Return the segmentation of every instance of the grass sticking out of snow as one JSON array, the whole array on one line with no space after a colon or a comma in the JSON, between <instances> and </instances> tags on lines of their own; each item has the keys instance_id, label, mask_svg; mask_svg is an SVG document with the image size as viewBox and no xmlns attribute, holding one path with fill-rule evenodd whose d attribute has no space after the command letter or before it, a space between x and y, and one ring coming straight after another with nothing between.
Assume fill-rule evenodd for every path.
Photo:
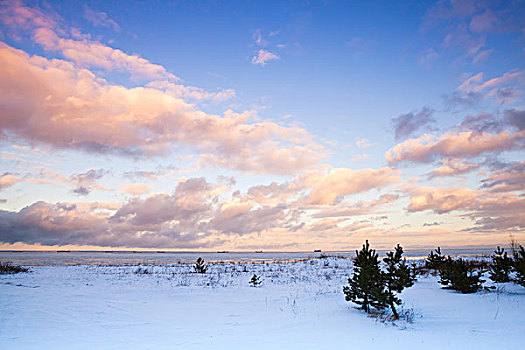
<instances>
[{"instance_id":1,"label":"grass sticking out of snow","mask_svg":"<svg viewBox=\"0 0 525 350\"><path fill-rule=\"evenodd\" d=\"M192 264L113 266L41 266L32 268L32 274L0 275L0 349L150 349L154 348L185 349L269 349L324 349L351 346L355 348L464 349L521 348L524 334L525 288L509 283L495 291L465 295L441 288L437 282L438 276L424 276L401 294L403 319L393 323L388 320L388 311L384 320L369 317L344 300L342 289L352 272L352 260L328 257L287 263L212 263L205 274L194 273ZM263 284L256 289L248 284L255 273Z\"/></svg>"}]
</instances>

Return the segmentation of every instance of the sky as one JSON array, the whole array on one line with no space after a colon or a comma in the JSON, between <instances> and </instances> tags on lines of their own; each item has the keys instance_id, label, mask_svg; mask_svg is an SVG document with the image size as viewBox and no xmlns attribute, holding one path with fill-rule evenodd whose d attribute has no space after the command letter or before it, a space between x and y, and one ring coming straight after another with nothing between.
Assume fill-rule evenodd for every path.
<instances>
[{"instance_id":1,"label":"sky","mask_svg":"<svg viewBox=\"0 0 525 350\"><path fill-rule=\"evenodd\" d=\"M0 1L0 250L52 250L60 248L83 250L270 250L274 251L353 250L368 239L374 248L387 249L398 243L409 249L441 247L492 247L525 241L525 2L521 1L238 1L6 1Z\"/></svg>"}]
</instances>

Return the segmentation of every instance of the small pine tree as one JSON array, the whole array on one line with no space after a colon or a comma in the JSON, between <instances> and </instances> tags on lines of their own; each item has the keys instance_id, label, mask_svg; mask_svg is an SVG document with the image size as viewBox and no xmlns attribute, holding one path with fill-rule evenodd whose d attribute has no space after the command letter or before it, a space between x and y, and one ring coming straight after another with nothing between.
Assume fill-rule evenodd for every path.
<instances>
[{"instance_id":1,"label":"small pine tree","mask_svg":"<svg viewBox=\"0 0 525 350\"><path fill-rule=\"evenodd\" d=\"M398 244L395 248L395 252L388 252L383 260L385 262L386 266L385 280L387 289L387 303L390 307L392 311L394 320L400 318L394 305L398 305L401 303L401 299L395 295L402 292L406 288L410 287L414 284L415 278L412 270L407 263L405 258L402 258L403 252L403 248Z\"/></svg>"},{"instance_id":2,"label":"small pine tree","mask_svg":"<svg viewBox=\"0 0 525 350\"><path fill-rule=\"evenodd\" d=\"M255 287L260 285L263 283L259 280L261 279L255 274L254 274L249 282L249 284L253 287Z\"/></svg>"},{"instance_id":3,"label":"small pine tree","mask_svg":"<svg viewBox=\"0 0 525 350\"><path fill-rule=\"evenodd\" d=\"M445 256L443 256L441 252L440 247L439 247L435 250L435 254L432 250L426 260L426 267L430 269L434 269L439 270L442 266L445 260Z\"/></svg>"},{"instance_id":4,"label":"small pine tree","mask_svg":"<svg viewBox=\"0 0 525 350\"><path fill-rule=\"evenodd\" d=\"M482 287L483 279L481 279L483 271L477 271L473 265L467 261L460 258L461 259L454 260L449 256L444 262L440 270L440 278L439 283L445 286L444 288L452 289L460 292L464 294L478 292Z\"/></svg>"},{"instance_id":5,"label":"small pine tree","mask_svg":"<svg viewBox=\"0 0 525 350\"><path fill-rule=\"evenodd\" d=\"M496 252L495 250L495 255L492 256L492 263L489 269L489 275L492 281L499 283L510 282L510 273L512 266L512 259L508 257L506 252L498 246Z\"/></svg>"},{"instance_id":6,"label":"small pine tree","mask_svg":"<svg viewBox=\"0 0 525 350\"><path fill-rule=\"evenodd\" d=\"M525 251L524 247L520 245L518 250L516 251L514 255L514 259L512 263L514 271L516 272L516 276L513 281L520 285L525 287Z\"/></svg>"},{"instance_id":7,"label":"small pine tree","mask_svg":"<svg viewBox=\"0 0 525 350\"><path fill-rule=\"evenodd\" d=\"M412 273L412 278L415 280L413 281L417 280L418 276L420 276L421 275L423 270L423 266L415 262L413 262L410 264L410 268Z\"/></svg>"},{"instance_id":8,"label":"small pine tree","mask_svg":"<svg viewBox=\"0 0 525 350\"><path fill-rule=\"evenodd\" d=\"M205 263L204 258L203 260L200 256L196 261L195 265L194 266L194 271L197 273L206 273L207 269L207 265Z\"/></svg>"},{"instance_id":9,"label":"small pine tree","mask_svg":"<svg viewBox=\"0 0 525 350\"><path fill-rule=\"evenodd\" d=\"M354 261L354 269L353 276L348 279L349 286L344 286L343 290L346 301L351 301L361 306L360 308L369 314L372 307L379 310L384 309L387 305L387 300L388 296L385 289L384 276L380 268L378 257L375 250L371 250L367 239L361 251L356 251L356 258Z\"/></svg>"}]
</instances>

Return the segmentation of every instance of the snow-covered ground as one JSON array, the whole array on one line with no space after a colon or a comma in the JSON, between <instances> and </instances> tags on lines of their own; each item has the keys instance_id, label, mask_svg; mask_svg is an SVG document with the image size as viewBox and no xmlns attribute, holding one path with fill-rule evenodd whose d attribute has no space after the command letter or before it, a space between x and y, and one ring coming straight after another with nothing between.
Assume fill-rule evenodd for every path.
<instances>
[{"instance_id":1,"label":"snow-covered ground","mask_svg":"<svg viewBox=\"0 0 525 350\"><path fill-rule=\"evenodd\" d=\"M525 288L509 283L502 286L500 292L483 292L467 295L441 289L435 276L421 277L415 285L403 292L404 308L416 313L412 322L383 323L366 315L344 300L342 289L351 273L352 260L329 258L289 263L251 264L210 264L207 274L193 274L191 265L183 264L139 267L148 270L147 274L137 274L138 266L33 266L30 273L0 276L0 349L304 349L355 348L368 349L381 348L402 349L469 349L522 348L525 341ZM250 287L248 283L254 273L261 277L262 287Z\"/></svg>"}]
</instances>

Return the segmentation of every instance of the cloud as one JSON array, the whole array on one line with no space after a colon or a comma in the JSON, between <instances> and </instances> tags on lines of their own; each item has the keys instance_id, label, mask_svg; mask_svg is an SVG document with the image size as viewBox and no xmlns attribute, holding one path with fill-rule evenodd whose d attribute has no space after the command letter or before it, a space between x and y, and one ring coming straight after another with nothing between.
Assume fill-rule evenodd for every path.
<instances>
[{"instance_id":1,"label":"cloud","mask_svg":"<svg viewBox=\"0 0 525 350\"><path fill-rule=\"evenodd\" d=\"M489 79L483 82L479 76L483 77L483 74L481 73L468 80L459 87L460 90L467 91L480 92L489 90L490 91L495 88L503 86L507 86L513 84L517 84L521 86L525 81L525 71L513 71L509 72L505 72L502 76ZM477 77L476 80L472 78Z\"/></svg>"},{"instance_id":2,"label":"cloud","mask_svg":"<svg viewBox=\"0 0 525 350\"><path fill-rule=\"evenodd\" d=\"M97 12L93 10L86 5L84 5L84 16L91 24L95 26L99 26L111 28L116 32L120 32L120 26L113 20L104 12Z\"/></svg>"},{"instance_id":3,"label":"cloud","mask_svg":"<svg viewBox=\"0 0 525 350\"><path fill-rule=\"evenodd\" d=\"M525 111L523 110L509 109L511 110L505 110L504 113L504 117L506 122L513 127L521 131L525 130Z\"/></svg>"},{"instance_id":4,"label":"cloud","mask_svg":"<svg viewBox=\"0 0 525 350\"><path fill-rule=\"evenodd\" d=\"M257 55L253 57L251 61L253 65L258 65L265 66L268 61L275 60L279 60L280 58L279 56L263 49L259 49Z\"/></svg>"},{"instance_id":5,"label":"cloud","mask_svg":"<svg viewBox=\"0 0 525 350\"><path fill-rule=\"evenodd\" d=\"M433 62L437 60L440 56L440 54L436 52L435 48L429 47L419 54L418 59L418 64L422 66L427 68L431 67Z\"/></svg>"},{"instance_id":6,"label":"cloud","mask_svg":"<svg viewBox=\"0 0 525 350\"><path fill-rule=\"evenodd\" d=\"M451 94L443 96L445 106L447 110L454 110L460 107L476 107L484 97L481 94L470 91L469 92L455 91Z\"/></svg>"},{"instance_id":7,"label":"cloud","mask_svg":"<svg viewBox=\"0 0 525 350\"><path fill-rule=\"evenodd\" d=\"M461 59L470 58L475 63L487 56L493 49L485 49L487 43L492 43L492 37L499 34L510 34L521 35L523 24L522 14L524 7L522 2L478 1L465 1L443 0L430 7L424 17L422 28L425 32L432 30L434 34L432 38L437 36L441 41L441 46L459 54Z\"/></svg>"},{"instance_id":8,"label":"cloud","mask_svg":"<svg viewBox=\"0 0 525 350\"><path fill-rule=\"evenodd\" d=\"M266 46L268 43L263 37L260 29L257 29L252 36L256 44L260 46Z\"/></svg>"},{"instance_id":9,"label":"cloud","mask_svg":"<svg viewBox=\"0 0 525 350\"><path fill-rule=\"evenodd\" d=\"M182 234L168 226L154 229L142 226L138 227L124 222L113 222L108 219L108 213L96 203L88 203L72 205L66 205L62 203L52 204L40 201L22 209L18 212L0 211L0 241L8 243L22 242L30 244L57 245L88 245L112 247L131 247L156 248L160 247L173 248L203 248L213 245L218 244L218 240L193 233Z\"/></svg>"},{"instance_id":10,"label":"cloud","mask_svg":"<svg viewBox=\"0 0 525 350\"><path fill-rule=\"evenodd\" d=\"M102 246L191 248L212 246L221 242L218 236L234 234L239 235L257 232L275 227L281 227L292 230L297 217L284 204L256 206L237 197L222 201L220 197L227 189L222 185L209 183L203 178L192 178L179 183L172 194L155 194L143 199L135 197L122 205L110 206L95 202L69 203L59 203L53 204L39 201L16 212L0 211L0 241L8 243L22 242L30 244L58 245L73 244L81 245L85 244Z\"/></svg>"},{"instance_id":11,"label":"cloud","mask_svg":"<svg viewBox=\"0 0 525 350\"><path fill-rule=\"evenodd\" d=\"M519 150L525 148L525 132L521 131L513 133L506 130L500 133L494 134L484 132L480 133L472 131L464 132L450 132L438 137L431 135L424 135L418 138L409 139L393 147L385 153L385 157L390 165L404 162L417 162L422 163L429 162L442 157L458 158L475 157L485 153L499 153L504 151Z\"/></svg>"},{"instance_id":12,"label":"cloud","mask_svg":"<svg viewBox=\"0 0 525 350\"><path fill-rule=\"evenodd\" d=\"M488 9L486 11L480 14L473 16L469 23L469 27L472 32L479 32L477 33L487 32L491 31L495 22L497 19L494 13Z\"/></svg>"},{"instance_id":13,"label":"cloud","mask_svg":"<svg viewBox=\"0 0 525 350\"><path fill-rule=\"evenodd\" d=\"M510 104L517 101L517 97L523 93L522 89L525 84L525 71L514 70L505 73L498 77L486 80L484 80L484 73L481 72L465 80L451 96L448 102L457 103L473 106L482 99L492 99L501 104Z\"/></svg>"},{"instance_id":14,"label":"cloud","mask_svg":"<svg viewBox=\"0 0 525 350\"><path fill-rule=\"evenodd\" d=\"M375 188L382 188L400 181L400 171L388 168L354 170L346 168L334 168L327 172L322 173L318 172L311 172L305 175L304 180L306 187L313 188L306 201L310 204L335 204L338 199L343 196L368 191Z\"/></svg>"},{"instance_id":15,"label":"cloud","mask_svg":"<svg viewBox=\"0 0 525 350\"><path fill-rule=\"evenodd\" d=\"M248 203L240 203L235 205L229 205L221 209L217 215L210 221L210 227L215 230L228 234L232 233L239 234L244 234L254 232L259 232L276 227L288 227L293 224L294 218L287 215L288 208L285 204L281 204L274 206L263 206L259 208L252 209L252 205Z\"/></svg>"},{"instance_id":16,"label":"cloud","mask_svg":"<svg viewBox=\"0 0 525 350\"><path fill-rule=\"evenodd\" d=\"M284 147L278 142L272 141L261 141L260 145L255 145L252 149L248 148L241 148L227 157L221 154L209 153L205 153L200 156L199 160L202 165L215 165L240 170L249 173L259 173L264 172L283 175L291 174L295 173L299 170L308 168L318 163L324 157L324 150L321 146L317 144L295 145Z\"/></svg>"},{"instance_id":17,"label":"cloud","mask_svg":"<svg viewBox=\"0 0 525 350\"><path fill-rule=\"evenodd\" d=\"M57 16L46 13L37 8L24 7L21 0L8 1L10 0L0 2L0 20L9 28L13 30L21 29L24 30L29 30L36 27L47 28L55 28L60 20Z\"/></svg>"},{"instance_id":18,"label":"cloud","mask_svg":"<svg viewBox=\"0 0 525 350\"><path fill-rule=\"evenodd\" d=\"M418 187L410 197L410 203L407 209L410 212L416 212L420 211L431 210L439 214L446 213L455 210L468 208L477 195L476 191L465 188L444 188L422 187Z\"/></svg>"},{"instance_id":19,"label":"cloud","mask_svg":"<svg viewBox=\"0 0 525 350\"><path fill-rule=\"evenodd\" d=\"M431 223L424 223L423 226L426 227L435 226L439 226L443 223L439 222L435 222Z\"/></svg>"},{"instance_id":20,"label":"cloud","mask_svg":"<svg viewBox=\"0 0 525 350\"><path fill-rule=\"evenodd\" d=\"M123 173L123 176L130 179L143 181L144 179L152 181L155 181L162 177L167 178L187 172L191 172L199 170L197 168L179 168L172 164L168 164L163 166L159 165L157 166L155 171L137 170L127 171ZM190 155L181 155L174 158L181 160L192 160L194 156ZM191 167L195 164L190 164Z\"/></svg>"},{"instance_id":21,"label":"cloud","mask_svg":"<svg viewBox=\"0 0 525 350\"><path fill-rule=\"evenodd\" d=\"M503 111L503 118L499 118L491 114L481 112L474 115L466 115L462 122L456 127L460 130L471 130L477 133L482 133L486 132L495 133L501 133L505 128L509 128L521 131L525 129L525 112L517 109L508 109Z\"/></svg>"},{"instance_id":22,"label":"cloud","mask_svg":"<svg viewBox=\"0 0 525 350\"><path fill-rule=\"evenodd\" d=\"M148 193L152 191L151 185L147 184L122 184L121 187L122 191L126 193L134 196L138 196L143 195Z\"/></svg>"},{"instance_id":23,"label":"cloud","mask_svg":"<svg viewBox=\"0 0 525 350\"><path fill-rule=\"evenodd\" d=\"M236 92L232 89L219 89L219 91L207 91L199 87L187 86L181 84L177 84L164 80L162 81L154 81L147 84L147 87L155 88L181 98L196 101L201 101L206 100L218 102L223 102L236 97Z\"/></svg>"},{"instance_id":24,"label":"cloud","mask_svg":"<svg viewBox=\"0 0 525 350\"><path fill-rule=\"evenodd\" d=\"M482 50L475 55L473 59L473 63L476 64L485 60L494 52L494 49L485 49L487 50Z\"/></svg>"},{"instance_id":25,"label":"cloud","mask_svg":"<svg viewBox=\"0 0 525 350\"><path fill-rule=\"evenodd\" d=\"M465 188L460 188L452 187L446 188L424 187L412 187L406 191L410 196L410 203L407 209L410 212L417 212L430 210L438 214L446 214L452 212L460 212L462 217L470 218L475 225L463 230L468 231L482 232L486 231L497 232L503 230L522 230L525 226L525 219L522 214L525 209L525 198L521 195L517 195L510 193L501 193L487 192L484 190L473 190Z\"/></svg>"},{"instance_id":26,"label":"cloud","mask_svg":"<svg viewBox=\"0 0 525 350\"><path fill-rule=\"evenodd\" d=\"M484 72L480 72L466 79L458 88L458 90L463 91L469 92L474 90L474 88L480 84L483 79L484 74L482 73Z\"/></svg>"},{"instance_id":27,"label":"cloud","mask_svg":"<svg viewBox=\"0 0 525 350\"><path fill-rule=\"evenodd\" d=\"M83 35L76 29L64 29L63 21L56 13L52 16L37 9L24 7L20 1L6 1L0 9L0 20L12 30L32 33L32 39L47 51L58 51L66 58L83 67L94 67L109 70L119 70L123 72L129 72L133 78L150 79L164 79L176 81L177 77L170 73L162 66L151 62L137 55L129 55L120 50L109 47L91 39L89 35ZM70 39L64 37L69 30L78 40Z\"/></svg>"},{"instance_id":28,"label":"cloud","mask_svg":"<svg viewBox=\"0 0 525 350\"><path fill-rule=\"evenodd\" d=\"M0 175L0 190L2 190L8 187L10 187L18 182L22 181L22 180L19 176L12 174L6 172Z\"/></svg>"},{"instance_id":29,"label":"cloud","mask_svg":"<svg viewBox=\"0 0 525 350\"><path fill-rule=\"evenodd\" d=\"M504 121L496 118L490 114L480 112L474 115L466 115L463 120L461 124L457 125L459 130L471 130L476 132L480 134L486 132L496 133L500 132L504 129L505 125Z\"/></svg>"},{"instance_id":30,"label":"cloud","mask_svg":"<svg viewBox=\"0 0 525 350\"><path fill-rule=\"evenodd\" d=\"M396 118L392 118L393 127L395 135L396 140L402 139L408 137L412 135L418 130L430 124L435 122L432 116L434 112L433 110L427 107L423 107L419 112L412 112L405 114L400 115Z\"/></svg>"},{"instance_id":31,"label":"cloud","mask_svg":"<svg viewBox=\"0 0 525 350\"><path fill-rule=\"evenodd\" d=\"M71 244L116 247L137 247L196 248L213 247L227 242L240 246L242 242L255 241L288 244L295 235L309 236L314 233L318 234L324 228L323 235L349 229L362 230L372 226L369 220L343 224L344 217L385 213L380 208L397 200L398 195L384 194L371 201L361 201L355 204L341 203L334 206L328 204L320 206L306 203L300 193L308 193L310 188L304 186L304 178L299 176L296 182L274 183L250 187L246 193L232 190L224 184L207 182L204 178L181 179L172 193L156 193L142 198L133 197L123 204L90 202L62 202L56 203L36 202L18 211L0 211L0 242L11 243L22 242L28 244L61 245ZM374 180L378 187L391 180ZM364 184L362 189L351 188L342 192L367 190ZM331 226L326 219L335 218ZM381 175L381 169L372 179Z\"/></svg>"},{"instance_id":32,"label":"cloud","mask_svg":"<svg viewBox=\"0 0 525 350\"><path fill-rule=\"evenodd\" d=\"M72 192L78 195L83 196L87 196L91 191L91 189L89 187L85 186L80 186L72 190Z\"/></svg>"},{"instance_id":33,"label":"cloud","mask_svg":"<svg viewBox=\"0 0 525 350\"><path fill-rule=\"evenodd\" d=\"M360 138L356 140L356 146L361 149L364 148L368 148L372 146L374 146L375 145L368 140L369 139L364 138Z\"/></svg>"},{"instance_id":34,"label":"cloud","mask_svg":"<svg viewBox=\"0 0 525 350\"><path fill-rule=\"evenodd\" d=\"M3 133L10 132L29 141L49 144L59 148L74 149L97 153L136 156L168 154L178 143L203 153L203 161L240 170L286 173L290 173L314 164L324 155L322 147L311 141L312 137L306 130L293 126L284 126L268 121L248 122L255 115L249 112L239 113L227 110L223 116L206 114L173 94L150 87L129 88L110 84L87 70L79 68L63 60L51 60L38 56L31 56L0 42L0 106L3 112L0 129Z\"/></svg>"},{"instance_id":35,"label":"cloud","mask_svg":"<svg viewBox=\"0 0 525 350\"><path fill-rule=\"evenodd\" d=\"M306 174L297 178L295 183L273 183L250 188L246 193L234 192L223 184L209 183L203 178L182 179L172 193L157 193L144 198L132 197L126 203L70 202L48 203L39 201L17 211L0 211L0 242L52 245L88 245L110 247L175 248L184 249L217 247L225 244L240 247L250 242L257 242L258 247L270 242L281 248L298 240L313 240L312 245L320 244L329 238L334 247L345 246L350 231L354 236L358 231L361 236L352 239L391 237L413 237L417 235L429 235L436 239L435 232L403 233L396 229L376 228L372 221L385 220L384 207L399 200L400 196L396 194L382 194L376 199L354 203L333 200L326 204L308 203L299 194L310 189L305 182L316 180L314 174ZM525 200L519 196L457 188L439 188L405 185L404 192L410 197L409 213L429 210L441 214L456 212L462 217L473 218L473 226L465 228L477 232L495 232L499 229L521 229L525 223L520 217L525 204ZM350 191L367 191L366 186L336 191L341 194ZM376 217L359 218L349 223L348 218L371 215ZM329 176L334 174L318 172L320 176ZM378 187L382 186L387 181L379 181Z\"/></svg>"},{"instance_id":36,"label":"cloud","mask_svg":"<svg viewBox=\"0 0 525 350\"><path fill-rule=\"evenodd\" d=\"M466 25L458 25L455 29L447 34L444 39L442 45L447 48L454 48L459 50L463 50L467 56L476 56L485 45L486 41L485 37L481 36L474 35L467 29Z\"/></svg>"},{"instance_id":37,"label":"cloud","mask_svg":"<svg viewBox=\"0 0 525 350\"><path fill-rule=\"evenodd\" d=\"M379 198L371 201L360 201L354 204L352 203L339 203L336 205L326 208L326 207L312 214L312 218L341 217L346 217L368 215L377 215L386 213L385 211L379 210L381 206L392 203L399 199L399 195L386 194L382 194ZM386 216L381 216L381 219L386 219Z\"/></svg>"},{"instance_id":38,"label":"cloud","mask_svg":"<svg viewBox=\"0 0 525 350\"><path fill-rule=\"evenodd\" d=\"M438 177L456 176L470 172L479 168L481 165L477 164L465 162L457 159L444 159L442 166L431 171L427 175L430 179Z\"/></svg>"},{"instance_id":39,"label":"cloud","mask_svg":"<svg viewBox=\"0 0 525 350\"><path fill-rule=\"evenodd\" d=\"M122 72L129 72L134 79L144 79L157 80L166 79L171 81L175 81L179 80L176 76L170 73L162 66L151 62L137 55L129 55L120 50L112 48L101 43L84 38L77 40L59 37L54 31L48 28L39 28L34 31L34 41L39 44L47 51L58 51L66 58L74 62L81 67L95 67L110 71L113 70L118 70Z\"/></svg>"},{"instance_id":40,"label":"cloud","mask_svg":"<svg viewBox=\"0 0 525 350\"><path fill-rule=\"evenodd\" d=\"M280 203L287 203L289 199L297 194L305 188L296 184L292 182L279 183L275 181L267 185L256 185L249 188L247 192L249 199L259 204L272 205L276 205Z\"/></svg>"},{"instance_id":41,"label":"cloud","mask_svg":"<svg viewBox=\"0 0 525 350\"><path fill-rule=\"evenodd\" d=\"M370 156L370 154L363 153L365 154L357 154L352 157L351 161L354 162L360 162L365 160L369 158Z\"/></svg>"},{"instance_id":42,"label":"cloud","mask_svg":"<svg viewBox=\"0 0 525 350\"><path fill-rule=\"evenodd\" d=\"M146 85L168 91L179 97L197 101L206 100L221 102L235 97L235 91L231 89L222 89L216 92L205 91L201 88L176 84L180 79L160 65L151 62L135 54L131 55L119 50L110 47L92 39L90 35L83 34L76 28L69 29L62 24L63 20L56 14L57 20L51 20L49 15L35 9L23 7L19 2L13 1L0 12L0 18L9 28L30 32L33 40L49 52L59 52L66 58L75 63L79 67L100 69L108 71L117 71L129 73L133 80L153 80ZM118 25L102 12L94 12L85 5L85 17L91 20L94 24L109 26L118 29ZM71 32L72 39L67 37L66 32ZM31 20L25 20L28 15Z\"/></svg>"},{"instance_id":43,"label":"cloud","mask_svg":"<svg viewBox=\"0 0 525 350\"><path fill-rule=\"evenodd\" d=\"M128 171L123 174L123 176L133 180L138 178L152 180L157 180L158 177L161 176L161 171L141 171L136 170L132 171Z\"/></svg>"},{"instance_id":44,"label":"cloud","mask_svg":"<svg viewBox=\"0 0 525 350\"><path fill-rule=\"evenodd\" d=\"M86 172L72 175L69 181L77 187L72 192L78 195L85 196L91 192L93 187L100 189L106 189L97 183L97 180L103 177L107 172L101 169L95 170L96 169L91 169Z\"/></svg>"},{"instance_id":45,"label":"cloud","mask_svg":"<svg viewBox=\"0 0 525 350\"><path fill-rule=\"evenodd\" d=\"M517 191L522 192L525 188L525 160L520 162L516 162L505 168L497 170L493 173L487 178L482 180L482 188L490 190L492 192L504 192Z\"/></svg>"},{"instance_id":46,"label":"cloud","mask_svg":"<svg viewBox=\"0 0 525 350\"><path fill-rule=\"evenodd\" d=\"M70 31L80 40L69 39L63 37L68 30L61 28L63 20L56 14L50 15L37 9L24 7L20 1L6 1L0 9L0 20L12 30L26 32L30 32L34 41L40 45L47 51L58 51L65 57L83 67L95 67L110 70L114 69L131 73L132 77L137 78L178 80L175 76L167 71L162 65L154 64L139 56L126 54L120 50L111 48L91 39L89 35L82 35L76 28Z\"/></svg>"}]
</instances>

